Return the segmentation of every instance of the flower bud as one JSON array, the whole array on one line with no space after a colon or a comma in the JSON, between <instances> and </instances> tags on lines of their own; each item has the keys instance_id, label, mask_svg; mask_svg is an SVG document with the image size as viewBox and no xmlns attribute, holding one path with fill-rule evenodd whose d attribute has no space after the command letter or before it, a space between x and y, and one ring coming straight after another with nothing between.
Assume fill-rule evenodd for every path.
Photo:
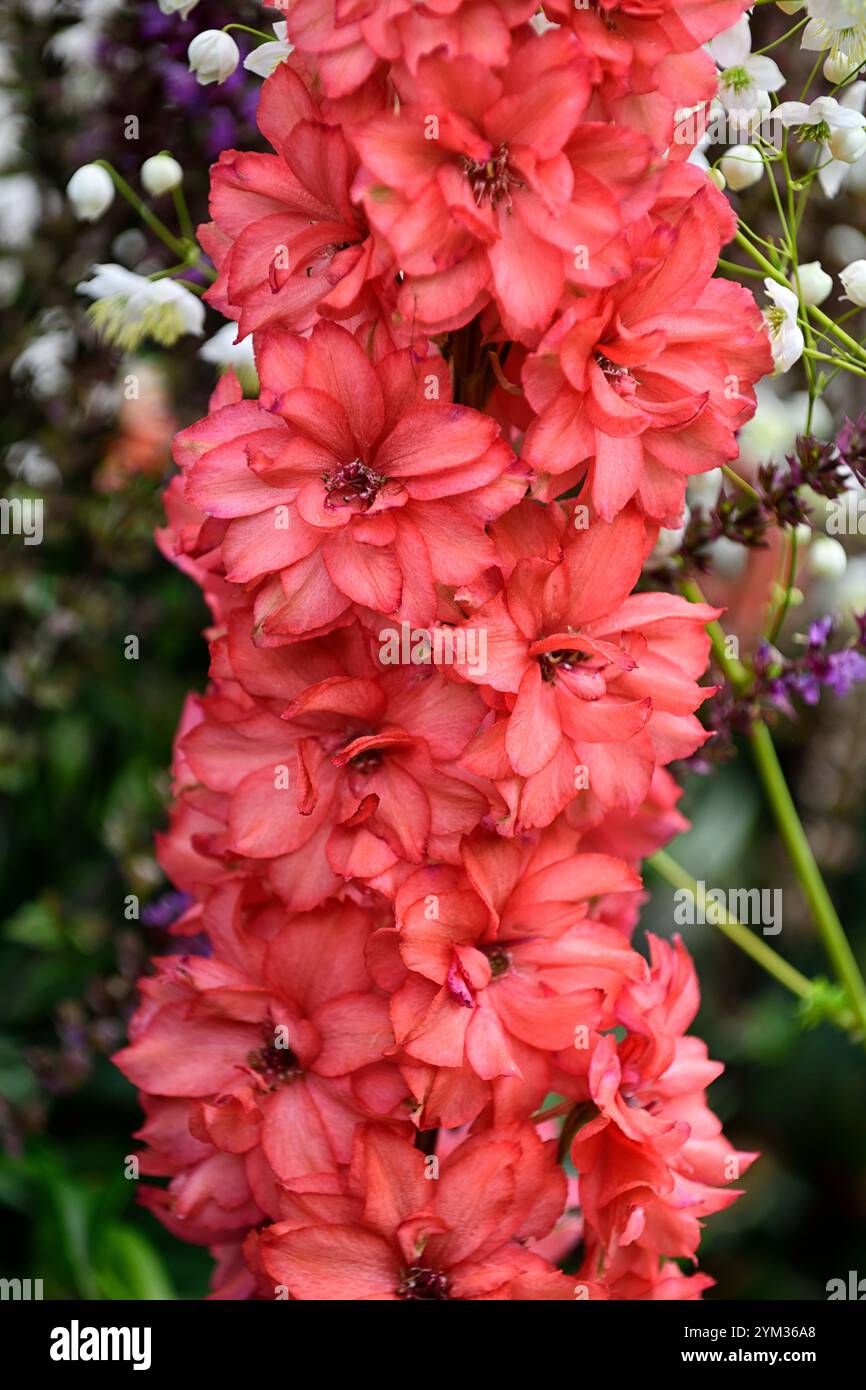
<instances>
[{"instance_id":1,"label":"flower bud","mask_svg":"<svg viewBox=\"0 0 866 1390\"><path fill-rule=\"evenodd\" d=\"M147 159L141 167L141 181L146 192L152 196L160 196L180 186L183 178L183 168L170 154L162 153Z\"/></svg>"},{"instance_id":2,"label":"flower bud","mask_svg":"<svg viewBox=\"0 0 866 1390\"><path fill-rule=\"evenodd\" d=\"M859 259L852 262L839 272L839 279L846 292L844 297L859 307L866 307L866 259Z\"/></svg>"},{"instance_id":3,"label":"flower bud","mask_svg":"<svg viewBox=\"0 0 866 1390\"><path fill-rule=\"evenodd\" d=\"M819 261L813 261L799 266L797 280L799 286L801 299L806 305L817 306L824 302L833 289L833 277L824 270Z\"/></svg>"},{"instance_id":4,"label":"flower bud","mask_svg":"<svg viewBox=\"0 0 866 1390\"><path fill-rule=\"evenodd\" d=\"M855 163L866 151L866 124L858 128L838 128L831 133L828 143L830 151L834 158L849 164Z\"/></svg>"},{"instance_id":5,"label":"flower bud","mask_svg":"<svg viewBox=\"0 0 866 1390\"><path fill-rule=\"evenodd\" d=\"M803 8L805 0L777 0L777 6L783 13L791 15L796 13Z\"/></svg>"},{"instance_id":6,"label":"flower bud","mask_svg":"<svg viewBox=\"0 0 866 1390\"><path fill-rule=\"evenodd\" d=\"M216 82L220 84L226 81L236 69L240 61L240 52L233 38L222 30L211 29L200 32L191 42L188 49L189 71L194 72L199 83L205 85Z\"/></svg>"},{"instance_id":7,"label":"flower bud","mask_svg":"<svg viewBox=\"0 0 866 1390\"><path fill-rule=\"evenodd\" d=\"M814 536L808 551L808 569L815 578L831 580L840 578L845 574L847 567L847 554L842 544L835 538L828 536Z\"/></svg>"},{"instance_id":8,"label":"flower bud","mask_svg":"<svg viewBox=\"0 0 866 1390\"><path fill-rule=\"evenodd\" d=\"M752 145L734 145L722 158L719 166L730 188L735 191L743 190L757 183L763 175L764 165L762 157L758 149Z\"/></svg>"},{"instance_id":9,"label":"flower bud","mask_svg":"<svg viewBox=\"0 0 866 1390\"><path fill-rule=\"evenodd\" d=\"M192 10L199 2L199 0L158 0L159 9L163 14L168 15L175 13L179 13L182 19L186 20Z\"/></svg>"},{"instance_id":10,"label":"flower bud","mask_svg":"<svg viewBox=\"0 0 866 1390\"><path fill-rule=\"evenodd\" d=\"M707 172L710 179L720 191L724 191L727 185L725 177L720 168L710 168Z\"/></svg>"},{"instance_id":11,"label":"flower bud","mask_svg":"<svg viewBox=\"0 0 866 1390\"><path fill-rule=\"evenodd\" d=\"M826 58L823 65L823 74L827 81L834 84L840 84L856 64L852 64L847 54L838 51L835 57L831 55Z\"/></svg>"},{"instance_id":12,"label":"flower bud","mask_svg":"<svg viewBox=\"0 0 866 1390\"><path fill-rule=\"evenodd\" d=\"M98 219L112 203L115 191L113 181L107 171L99 165L91 163L78 168L67 183L66 193L78 220L92 222Z\"/></svg>"}]
</instances>

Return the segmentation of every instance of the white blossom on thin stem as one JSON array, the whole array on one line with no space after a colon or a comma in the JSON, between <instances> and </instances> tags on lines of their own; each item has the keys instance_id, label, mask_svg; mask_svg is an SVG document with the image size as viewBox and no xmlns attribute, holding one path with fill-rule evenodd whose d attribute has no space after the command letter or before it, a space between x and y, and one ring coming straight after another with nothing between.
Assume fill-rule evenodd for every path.
<instances>
[{"instance_id":1,"label":"white blossom on thin stem","mask_svg":"<svg viewBox=\"0 0 866 1390\"><path fill-rule=\"evenodd\" d=\"M775 92L785 84L785 78L775 61L766 55L752 55L751 50L751 38L748 15L743 15L735 24L710 41L707 47L720 69L718 96L727 109L748 109L757 104L759 92Z\"/></svg>"},{"instance_id":2,"label":"white blossom on thin stem","mask_svg":"<svg viewBox=\"0 0 866 1390\"><path fill-rule=\"evenodd\" d=\"M866 307L866 259L861 259L852 262L839 272L839 279L845 291L844 298L859 307Z\"/></svg>"},{"instance_id":3,"label":"white blossom on thin stem","mask_svg":"<svg viewBox=\"0 0 866 1390\"><path fill-rule=\"evenodd\" d=\"M295 47L287 41L287 22L281 21L272 25L276 37L274 41L263 43L254 48L245 59L243 65L244 69L252 72L256 75L265 78L271 75L279 65L289 57Z\"/></svg>"},{"instance_id":4,"label":"white blossom on thin stem","mask_svg":"<svg viewBox=\"0 0 866 1390\"><path fill-rule=\"evenodd\" d=\"M185 332L200 336L203 331L205 312L203 303L186 287L167 277L153 281L119 265L110 263L94 265L91 278L77 285L78 292L93 300L89 316L98 333L107 341L127 351L135 349L147 336L163 346L170 346Z\"/></svg>"},{"instance_id":5,"label":"white blossom on thin stem","mask_svg":"<svg viewBox=\"0 0 866 1390\"><path fill-rule=\"evenodd\" d=\"M797 295L789 288L768 277L764 282L765 291L774 306L764 312L764 320L768 331L776 375L786 372L801 358L805 344L803 334L798 324L797 317L799 305Z\"/></svg>"},{"instance_id":6,"label":"white blossom on thin stem","mask_svg":"<svg viewBox=\"0 0 866 1390\"><path fill-rule=\"evenodd\" d=\"M187 54L189 71L194 72L199 83L204 86L213 83L221 84L227 80L238 67L240 60L240 50L231 35L220 30L211 29L203 31L195 36L189 45Z\"/></svg>"},{"instance_id":7,"label":"white blossom on thin stem","mask_svg":"<svg viewBox=\"0 0 866 1390\"><path fill-rule=\"evenodd\" d=\"M806 7L810 18L801 35L801 46L805 49L816 52L830 50L830 56L835 59L846 58L849 63L849 71L857 68L866 58L866 8L862 0L807 0Z\"/></svg>"}]
</instances>

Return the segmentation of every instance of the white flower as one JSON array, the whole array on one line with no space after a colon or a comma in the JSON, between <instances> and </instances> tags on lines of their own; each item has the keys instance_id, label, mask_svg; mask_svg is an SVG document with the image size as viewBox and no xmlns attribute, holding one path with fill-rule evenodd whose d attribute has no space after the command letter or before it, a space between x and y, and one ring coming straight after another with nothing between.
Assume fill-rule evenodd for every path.
<instances>
[{"instance_id":1,"label":"white flower","mask_svg":"<svg viewBox=\"0 0 866 1390\"><path fill-rule=\"evenodd\" d=\"M862 115L829 96L820 96L809 104L797 101L783 102L773 110L765 121L765 126L779 120L785 128L797 128L800 132L800 140L828 141L835 132L862 129L866 123Z\"/></svg>"},{"instance_id":2,"label":"white flower","mask_svg":"<svg viewBox=\"0 0 866 1390\"><path fill-rule=\"evenodd\" d=\"M115 191L114 183L106 169L97 164L89 163L77 169L67 184L66 193L78 220L92 222L98 219L113 202Z\"/></svg>"},{"instance_id":3,"label":"white flower","mask_svg":"<svg viewBox=\"0 0 866 1390\"><path fill-rule=\"evenodd\" d=\"M799 265L797 278L803 303L813 306L819 306L831 293L833 286L833 277L824 270L819 261L814 261Z\"/></svg>"},{"instance_id":4,"label":"white flower","mask_svg":"<svg viewBox=\"0 0 866 1390\"><path fill-rule=\"evenodd\" d=\"M17 173L0 177L0 243L6 252L28 245L42 214L42 202L37 182L28 173Z\"/></svg>"},{"instance_id":5,"label":"white flower","mask_svg":"<svg viewBox=\"0 0 866 1390\"><path fill-rule=\"evenodd\" d=\"M796 294L789 288L768 277L764 282L765 292L772 301L774 307L764 312L764 319L768 330L776 375L787 371L800 359L805 344L803 334L797 322L798 302Z\"/></svg>"},{"instance_id":6,"label":"white flower","mask_svg":"<svg viewBox=\"0 0 866 1390\"><path fill-rule=\"evenodd\" d=\"M160 196L180 186L183 179L183 169L176 159L165 152L148 158L143 164L140 173L142 184L147 193L153 196Z\"/></svg>"},{"instance_id":7,"label":"white flower","mask_svg":"<svg viewBox=\"0 0 866 1390\"><path fill-rule=\"evenodd\" d=\"M735 24L710 41L707 47L720 69L718 96L726 108L749 108L756 104L758 92L775 92L785 84L785 78L773 59L763 55L751 55L751 39L748 15L743 15Z\"/></svg>"},{"instance_id":8,"label":"white flower","mask_svg":"<svg viewBox=\"0 0 866 1390\"><path fill-rule=\"evenodd\" d=\"M245 59L243 65L245 69L263 78L270 76L282 62L286 60L295 47L287 41L287 22L281 21L272 25L276 37L275 41L264 43L253 49Z\"/></svg>"},{"instance_id":9,"label":"white flower","mask_svg":"<svg viewBox=\"0 0 866 1390\"><path fill-rule=\"evenodd\" d=\"M199 0L158 0L159 9L163 14L168 15L175 13L179 13L182 19L186 19L199 2Z\"/></svg>"},{"instance_id":10,"label":"white flower","mask_svg":"<svg viewBox=\"0 0 866 1390\"><path fill-rule=\"evenodd\" d=\"M245 391L251 394L256 392L258 383L252 335L248 335L240 342L235 342L237 326L233 321L226 324L201 346L197 355L203 360L223 368L230 368L234 370Z\"/></svg>"},{"instance_id":11,"label":"white flower","mask_svg":"<svg viewBox=\"0 0 866 1390\"><path fill-rule=\"evenodd\" d=\"M115 264L94 265L92 279L77 285L78 291L95 301L87 313L97 332L107 341L127 351L137 348L144 338L149 336L162 346L171 346L184 332L200 336L203 331L205 310L197 296L168 277L153 281Z\"/></svg>"},{"instance_id":12,"label":"white flower","mask_svg":"<svg viewBox=\"0 0 866 1390\"><path fill-rule=\"evenodd\" d=\"M840 541L830 536L818 535L812 539L808 552L808 569L813 576L820 579L839 579L844 575L847 568L847 554Z\"/></svg>"},{"instance_id":13,"label":"white flower","mask_svg":"<svg viewBox=\"0 0 866 1390\"><path fill-rule=\"evenodd\" d=\"M839 279L846 292L843 297L860 307L866 307L866 259L860 259L852 262L839 272Z\"/></svg>"},{"instance_id":14,"label":"white flower","mask_svg":"<svg viewBox=\"0 0 866 1390\"><path fill-rule=\"evenodd\" d=\"M735 145L729 149L719 162L719 166L728 185L735 191L741 191L760 181L764 171L764 162L760 152L754 145Z\"/></svg>"},{"instance_id":15,"label":"white flower","mask_svg":"<svg viewBox=\"0 0 866 1390\"><path fill-rule=\"evenodd\" d=\"M849 72L866 59L866 8L861 0L807 0L806 7L810 17L801 37L801 46L810 51L823 51L829 49L831 58L840 59L844 55L849 61Z\"/></svg>"},{"instance_id":16,"label":"white flower","mask_svg":"<svg viewBox=\"0 0 866 1390\"><path fill-rule=\"evenodd\" d=\"M778 120L784 127L799 129L799 141L808 140L818 142L818 179L825 194L831 198L837 194L848 171L848 166L866 153L866 121L862 113L866 88L866 81L851 84L839 102L831 96L821 96L808 105L801 102L782 102L765 121L766 126Z\"/></svg>"},{"instance_id":17,"label":"white flower","mask_svg":"<svg viewBox=\"0 0 866 1390\"><path fill-rule=\"evenodd\" d=\"M215 29L201 31L191 42L188 49L189 71L194 72L199 83L205 85L216 82L220 84L226 81L236 69L240 61L240 53L237 45L231 35Z\"/></svg>"}]
</instances>

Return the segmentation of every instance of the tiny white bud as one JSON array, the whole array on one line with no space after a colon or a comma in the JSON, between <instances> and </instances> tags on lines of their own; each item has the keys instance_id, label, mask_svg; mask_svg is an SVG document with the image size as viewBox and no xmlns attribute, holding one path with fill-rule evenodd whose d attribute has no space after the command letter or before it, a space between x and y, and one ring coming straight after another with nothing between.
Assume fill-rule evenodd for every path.
<instances>
[{"instance_id":1,"label":"tiny white bud","mask_svg":"<svg viewBox=\"0 0 866 1390\"><path fill-rule=\"evenodd\" d=\"M830 151L834 158L849 164L857 162L866 152L866 124L858 128L838 128L831 133L828 143Z\"/></svg>"},{"instance_id":2,"label":"tiny white bud","mask_svg":"<svg viewBox=\"0 0 866 1390\"><path fill-rule=\"evenodd\" d=\"M844 78L849 74L856 65L851 62L847 54L838 51L836 56L828 56L825 60L823 66L823 74L827 81L834 84L842 83Z\"/></svg>"},{"instance_id":3,"label":"tiny white bud","mask_svg":"<svg viewBox=\"0 0 866 1390\"><path fill-rule=\"evenodd\" d=\"M799 546L804 546L810 543L813 535L812 527L806 522L801 522L794 528L795 530Z\"/></svg>"},{"instance_id":4,"label":"tiny white bud","mask_svg":"<svg viewBox=\"0 0 866 1390\"><path fill-rule=\"evenodd\" d=\"M147 159L141 167L140 175L142 184L147 193L153 196L160 196L180 186L183 178L183 168L170 154L162 153Z\"/></svg>"},{"instance_id":5,"label":"tiny white bud","mask_svg":"<svg viewBox=\"0 0 866 1390\"><path fill-rule=\"evenodd\" d=\"M115 190L113 181L107 171L99 165L91 163L78 168L67 183L66 193L78 220L91 222L97 220L113 202Z\"/></svg>"},{"instance_id":6,"label":"tiny white bud","mask_svg":"<svg viewBox=\"0 0 866 1390\"><path fill-rule=\"evenodd\" d=\"M777 0L777 6L784 14L794 14L804 7L805 0Z\"/></svg>"},{"instance_id":7,"label":"tiny white bud","mask_svg":"<svg viewBox=\"0 0 866 1390\"><path fill-rule=\"evenodd\" d=\"M182 19L186 19L192 10L199 2L199 0L158 0L159 8L163 14L169 15L173 13L179 13Z\"/></svg>"},{"instance_id":8,"label":"tiny white bud","mask_svg":"<svg viewBox=\"0 0 866 1390\"><path fill-rule=\"evenodd\" d=\"M727 186L725 176L719 167L709 168L707 172L710 179L720 191L724 191Z\"/></svg>"},{"instance_id":9,"label":"tiny white bud","mask_svg":"<svg viewBox=\"0 0 866 1390\"><path fill-rule=\"evenodd\" d=\"M735 191L743 190L757 183L763 175L764 165L762 157L758 149L752 145L737 145L730 148L720 161L720 168L730 188Z\"/></svg>"},{"instance_id":10,"label":"tiny white bud","mask_svg":"<svg viewBox=\"0 0 866 1390\"><path fill-rule=\"evenodd\" d=\"M842 544L832 536L814 536L808 551L808 569L815 578L831 580L840 578L845 574L847 567L847 554Z\"/></svg>"},{"instance_id":11,"label":"tiny white bud","mask_svg":"<svg viewBox=\"0 0 866 1390\"><path fill-rule=\"evenodd\" d=\"M846 292L844 297L859 307L866 307L866 259L859 259L852 262L839 272L839 279Z\"/></svg>"},{"instance_id":12,"label":"tiny white bud","mask_svg":"<svg viewBox=\"0 0 866 1390\"><path fill-rule=\"evenodd\" d=\"M194 72L199 83L205 85L216 82L220 84L226 81L236 69L240 61L240 52L232 36L214 28L197 34L190 44L188 50L189 71Z\"/></svg>"},{"instance_id":13,"label":"tiny white bud","mask_svg":"<svg viewBox=\"0 0 866 1390\"><path fill-rule=\"evenodd\" d=\"M817 306L824 302L831 292L833 287L833 277L826 272L818 261L813 261L799 266L797 280L799 284L801 299L806 305Z\"/></svg>"}]
</instances>

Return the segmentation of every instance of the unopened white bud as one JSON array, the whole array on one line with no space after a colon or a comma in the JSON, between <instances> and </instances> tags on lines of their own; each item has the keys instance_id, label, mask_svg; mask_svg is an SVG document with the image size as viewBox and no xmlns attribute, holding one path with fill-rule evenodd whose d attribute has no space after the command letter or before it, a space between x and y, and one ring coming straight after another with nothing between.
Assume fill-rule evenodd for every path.
<instances>
[{"instance_id":1,"label":"unopened white bud","mask_svg":"<svg viewBox=\"0 0 866 1390\"><path fill-rule=\"evenodd\" d=\"M189 71L194 72L199 83L203 85L225 82L236 69L240 61L240 53L237 45L230 35L220 30L212 29L200 32L191 42L187 51Z\"/></svg>"},{"instance_id":2,"label":"unopened white bud","mask_svg":"<svg viewBox=\"0 0 866 1390\"><path fill-rule=\"evenodd\" d=\"M180 186L183 178L183 169L176 159L166 152L147 158L141 169L141 181L144 188L151 196L160 196Z\"/></svg>"},{"instance_id":3,"label":"unopened white bud","mask_svg":"<svg viewBox=\"0 0 866 1390\"><path fill-rule=\"evenodd\" d=\"M833 287L833 277L826 272L818 261L813 261L799 266L797 280L799 286L801 299L806 305L817 306L824 302L831 292Z\"/></svg>"},{"instance_id":4,"label":"unopened white bud","mask_svg":"<svg viewBox=\"0 0 866 1390\"><path fill-rule=\"evenodd\" d=\"M730 148L720 161L720 168L730 188L735 191L741 191L757 183L763 175L764 165L762 157L758 149L752 145L737 145Z\"/></svg>"},{"instance_id":5,"label":"unopened white bud","mask_svg":"<svg viewBox=\"0 0 866 1390\"><path fill-rule=\"evenodd\" d=\"M115 190L113 181L107 171L100 165L89 163L77 169L68 182L66 192L78 220L91 222L97 220L107 209L113 201Z\"/></svg>"}]
</instances>

